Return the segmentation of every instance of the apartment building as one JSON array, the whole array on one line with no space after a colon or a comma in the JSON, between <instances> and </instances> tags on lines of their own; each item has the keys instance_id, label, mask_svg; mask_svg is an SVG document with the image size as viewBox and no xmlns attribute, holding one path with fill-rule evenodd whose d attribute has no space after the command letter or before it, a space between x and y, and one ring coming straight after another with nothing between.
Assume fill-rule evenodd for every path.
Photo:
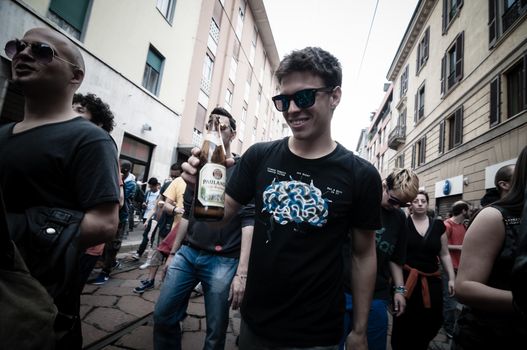
<instances>
[{"instance_id":1,"label":"apartment building","mask_svg":"<svg viewBox=\"0 0 527 350\"><path fill-rule=\"evenodd\" d=\"M455 200L466 200L478 208L480 199L488 189L494 187L494 175L501 166L514 163L518 154L527 143L527 13L527 0L464 1L460 0L419 0L413 15L387 74L387 79L393 83L392 116L386 143L395 153L385 161L392 167L411 167L419 174L422 188L430 194L431 208L444 217Z\"/></svg>"},{"instance_id":2,"label":"apartment building","mask_svg":"<svg viewBox=\"0 0 527 350\"><path fill-rule=\"evenodd\" d=\"M151 176L165 178L172 162L185 160L193 147L201 145L206 118L214 107L221 106L229 110L237 120L237 138L231 147L234 152L241 153L254 143L282 137L286 128L279 114L270 106L270 98L277 90L274 72L279 62L278 55L262 0L116 0L0 0L0 40L3 44L13 38L20 38L27 29L34 27L50 27L65 35L79 47L86 62L86 76L79 92L96 94L109 104L115 115L117 124L112 134L118 146L121 158L133 162L133 172L142 182ZM20 120L23 115L23 97L16 87L9 83L10 63L3 50L0 54L0 121Z\"/></svg>"},{"instance_id":3,"label":"apartment building","mask_svg":"<svg viewBox=\"0 0 527 350\"><path fill-rule=\"evenodd\" d=\"M395 151L389 148L387 140L392 118L393 86L392 84L386 84L384 89L385 95L381 104L375 113L372 114L370 126L366 134L367 136L366 157L378 170L382 179L386 178L390 171L389 160L395 153Z\"/></svg>"}]
</instances>

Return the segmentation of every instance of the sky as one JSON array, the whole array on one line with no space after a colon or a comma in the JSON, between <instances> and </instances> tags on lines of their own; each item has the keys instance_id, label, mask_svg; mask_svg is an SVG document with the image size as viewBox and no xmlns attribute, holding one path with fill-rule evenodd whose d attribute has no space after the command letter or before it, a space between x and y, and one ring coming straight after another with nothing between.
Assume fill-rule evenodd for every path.
<instances>
[{"instance_id":1,"label":"sky","mask_svg":"<svg viewBox=\"0 0 527 350\"><path fill-rule=\"evenodd\" d=\"M417 4L419 0L377 0L348 0L263 0L280 58L293 50L311 46L318 46L328 51L337 57L341 63L343 71L342 99L333 116L332 129L332 137L350 150L355 150L360 134L360 129L368 127L370 114L379 108L384 96L383 86L387 81L386 76ZM377 3L377 8L368 43L367 39Z\"/></svg>"}]
</instances>

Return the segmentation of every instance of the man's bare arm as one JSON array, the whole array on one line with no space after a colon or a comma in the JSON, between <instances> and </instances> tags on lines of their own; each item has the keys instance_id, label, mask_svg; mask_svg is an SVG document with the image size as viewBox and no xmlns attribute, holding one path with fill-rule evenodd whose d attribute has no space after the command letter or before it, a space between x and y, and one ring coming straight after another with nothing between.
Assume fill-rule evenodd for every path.
<instances>
[{"instance_id":1,"label":"man's bare arm","mask_svg":"<svg viewBox=\"0 0 527 350\"><path fill-rule=\"evenodd\" d=\"M377 265L376 260L375 235L373 230L367 230L353 229L351 236L351 256L350 260L351 272L351 286L353 305L353 315L354 325L352 331L347 339L348 348L357 349L367 349L367 339L366 341L368 317L374 289L375 283Z\"/></svg>"},{"instance_id":2,"label":"man's bare arm","mask_svg":"<svg viewBox=\"0 0 527 350\"><path fill-rule=\"evenodd\" d=\"M80 241L81 247L88 247L109 241L116 236L119 220L118 212L119 208L119 203L102 203L88 210L85 214L80 227Z\"/></svg>"}]
</instances>

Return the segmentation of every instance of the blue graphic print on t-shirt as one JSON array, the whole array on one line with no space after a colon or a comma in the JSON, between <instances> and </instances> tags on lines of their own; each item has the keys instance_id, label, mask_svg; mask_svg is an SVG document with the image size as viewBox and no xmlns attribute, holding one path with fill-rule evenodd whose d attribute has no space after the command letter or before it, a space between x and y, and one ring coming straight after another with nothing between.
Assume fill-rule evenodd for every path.
<instances>
[{"instance_id":1,"label":"blue graphic print on t-shirt","mask_svg":"<svg viewBox=\"0 0 527 350\"><path fill-rule=\"evenodd\" d=\"M312 181L308 184L291 179L291 181L279 181L273 180L272 184L267 187L263 194L263 210L271 214L274 220L281 225L285 225L290 222L301 223L307 223L313 226L321 227L327 222L328 210L328 200L324 199L320 190L314 186Z\"/></svg>"}]
</instances>

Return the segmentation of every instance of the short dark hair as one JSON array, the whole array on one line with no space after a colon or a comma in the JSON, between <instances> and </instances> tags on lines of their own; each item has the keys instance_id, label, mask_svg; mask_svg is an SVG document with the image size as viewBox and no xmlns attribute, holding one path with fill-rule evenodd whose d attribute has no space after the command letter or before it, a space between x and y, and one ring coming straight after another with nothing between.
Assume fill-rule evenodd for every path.
<instances>
[{"instance_id":1,"label":"short dark hair","mask_svg":"<svg viewBox=\"0 0 527 350\"><path fill-rule=\"evenodd\" d=\"M85 95L79 93L75 93L73 99L73 104L79 104L86 108L90 112L92 116L91 120L94 124L99 125L106 131L109 133L112 131L115 125L113 112L112 113L108 104L104 102L98 97L95 94L89 93Z\"/></svg>"},{"instance_id":2,"label":"short dark hair","mask_svg":"<svg viewBox=\"0 0 527 350\"><path fill-rule=\"evenodd\" d=\"M182 166L181 168L182 163L178 162L173 164L172 164L170 168L171 171L175 171L182 170Z\"/></svg>"},{"instance_id":3,"label":"short dark hair","mask_svg":"<svg viewBox=\"0 0 527 350\"><path fill-rule=\"evenodd\" d=\"M148 182L149 185L158 185L159 183L158 179L154 177L153 177L149 179Z\"/></svg>"},{"instance_id":4,"label":"short dark hair","mask_svg":"<svg viewBox=\"0 0 527 350\"><path fill-rule=\"evenodd\" d=\"M469 211L469 206L466 202L460 201L459 201L455 203L454 204L452 207L452 215L455 216L459 215L461 214L463 210Z\"/></svg>"},{"instance_id":5,"label":"short dark hair","mask_svg":"<svg viewBox=\"0 0 527 350\"><path fill-rule=\"evenodd\" d=\"M281 83L284 77L294 72L308 72L321 77L327 87L334 87L342 85L342 68L340 63L337 58L330 53L318 47L307 47L300 50L296 50L285 56L280 63L275 75L279 83Z\"/></svg>"},{"instance_id":6,"label":"short dark hair","mask_svg":"<svg viewBox=\"0 0 527 350\"><path fill-rule=\"evenodd\" d=\"M213 115L214 114L224 116L228 118L229 118L229 122L230 126L233 131L236 131L236 121L234 118L225 108L221 107L216 107L212 110L211 115Z\"/></svg>"}]
</instances>

